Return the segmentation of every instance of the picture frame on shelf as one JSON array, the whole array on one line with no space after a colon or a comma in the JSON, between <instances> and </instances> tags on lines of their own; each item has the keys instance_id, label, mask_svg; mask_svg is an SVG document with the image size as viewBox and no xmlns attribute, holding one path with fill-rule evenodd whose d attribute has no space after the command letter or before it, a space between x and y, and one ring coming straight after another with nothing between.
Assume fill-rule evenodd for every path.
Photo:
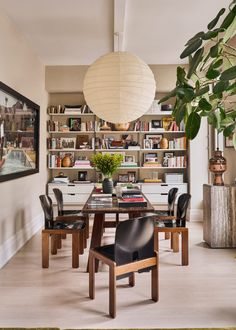
<instances>
[{"instance_id":1,"label":"picture frame on shelf","mask_svg":"<svg viewBox=\"0 0 236 330\"><path fill-rule=\"evenodd\" d=\"M87 179L87 171L79 171L78 174L78 181L86 181Z\"/></svg>"},{"instance_id":2,"label":"picture frame on shelf","mask_svg":"<svg viewBox=\"0 0 236 330\"><path fill-rule=\"evenodd\" d=\"M160 142L163 137L163 134L146 134L145 136L145 140L146 139L152 140L152 149L160 149Z\"/></svg>"},{"instance_id":3,"label":"picture frame on shelf","mask_svg":"<svg viewBox=\"0 0 236 330\"><path fill-rule=\"evenodd\" d=\"M144 154L144 162L158 162L158 154L156 153L148 153Z\"/></svg>"},{"instance_id":4,"label":"picture frame on shelf","mask_svg":"<svg viewBox=\"0 0 236 330\"><path fill-rule=\"evenodd\" d=\"M150 130L152 131L161 130L163 129L163 124L161 119L155 119L151 120Z\"/></svg>"},{"instance_id":5,"label":"picture frame on shelf","mask_svg":"<svg viewBox=\"0 0 236 330\"><path fill-rule=\"evenodd\" d=\"M81 134L79 135L77 135L76 140L76 149L85 149L86 147L89 148L89 135L85 135Z\"/></svg>"},{"instance_id":6,"label":"picture frame on shelf","mask_svg":"<svg viewBox=\"0 0 236 330\"><path fill-rule=\"evenodd\" d=\"M62 149L75 149L76 147L76 138L66 138L62 137L61 140L61 145Z\"/></svg>"},{"instance_id":7,"label":"picture frame on shelf","mask_svg":"<svg viewBox=\"0 0 236 330\"><path fill-rule=\"evenodd\" d=\"M129 182L129 175L127 174L119 174L118 177L118 181L124 183Z\"/></svg>"},{"instance_id":8,"label":"picture frame on shelf","mask_svg":"<svg viewBox=\"0 0 236 330\"><path fill-rule=\"evenodd\" d=\"M124 158L124 162L127 163L135 163L135 156L133 155L125 155Z\"/></svg>"},{"instance_id":9,"label":"picture frame on shelf","mask_svg":"<svg viewBox=\"0 0 236 330\"><path fill-rule=\"evenodd\" d=\"M152 149L153 145L153 143L152 139L143 139L143 148L146 149Z\"/></svg>"},{"instance_id":10,"label":"picture frame on shelf","mask_svg":"<svg viewBox=\"0 0 236 330\"><path fill-rule=\"evenodd\" d=\"M131 171L127 173L128 175L128 181L134 183L136 182L136 172L135 171Z\"/></svg>"},{"instance_id":11,"label":"picture frame on shelf","mask_svg":"<svg viewBox=\"0 0 236 330\"><path fill-rule=\"evenodd\" d=\"M234 147L233 142L233 134L229 135L231 136L225 137L225 147L228 148L233 148Z\"/></svg>"},{"instance_id":12,"label":"picture frame on shelf","mask_svg":"<svg viewBox=\"0 0 236 330\"><path fill-rule=\"evenodd\" d=\"M81 129L81 118L75 118L72 117L68 118L68 124L70 131L80 131Z\"/></svg>"},{"instance_id":13,"label":"picture frame on shelf","mask_svg":"<svg viewBox=\"0 0 236 330\"><path fill-rule=\"evenodd\" d=\"M164 167L168 167L168 159L174 157L174 153L172 152L164 152L163 156L163 160L162 165Z\"/></svg>"}]
</instances>

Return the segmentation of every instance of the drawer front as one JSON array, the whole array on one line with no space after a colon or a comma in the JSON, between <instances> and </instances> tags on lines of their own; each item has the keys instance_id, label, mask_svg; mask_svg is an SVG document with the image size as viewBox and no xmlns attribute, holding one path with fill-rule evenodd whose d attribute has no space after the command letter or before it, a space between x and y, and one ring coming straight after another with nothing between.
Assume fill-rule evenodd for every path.
<instances>
[{"instance_id":1,"label":"drawer front","mask_svg":"<svg viewBox=\"0 0 236 330\"><path fill-rule=\"evenodd\" d=\"M90 194L72 194L74 195L68 194L63 194L63 203L64 205L69 204L77 204L84 205L87 200L88 199ZM56 204L56 200L54 194L49 194L53 202L53 204Z\"/></svg>"},{"instance_id":2,"label":"drawer front","mask_svg":"<svg viewBox=\"0 0 236 330\"><path fill-rule=\"evenodd\" d=\"M60 189L61 190L63 194L75 194L73 193L80 194L90 194L92 191L94 187L94 184L80 184L72 185L74 184L69 185L65 185L49 184L48 187L48 192L49 194L53 194L53 189L56 188Z\"/></svg>"},{"instance_id":3,"label":"drawer front","mask_svg":"<svg viewBox=\"0 0 236 330\"><path fill-rule=\"evenodd\" d=\"M187 192L187 184L168 184L162 183L164 184L142 184L142 192L145 194L153 194L164 193L168 193L170 189L175 187L178 188L178 193L182 194Z\"/></svg>"},{"instance_id":4,"label":"drawer front","mask_svg":"<svg viewBox=\"0 0 236 330\"><path fill-rule=\"evenodd\" d=\"M157 204L167 204L168 202L168 195L166 194L160 195L162 194L145 194L145 195L150 202L150 203L154 205Z\"/></svg>"}]
</instances>

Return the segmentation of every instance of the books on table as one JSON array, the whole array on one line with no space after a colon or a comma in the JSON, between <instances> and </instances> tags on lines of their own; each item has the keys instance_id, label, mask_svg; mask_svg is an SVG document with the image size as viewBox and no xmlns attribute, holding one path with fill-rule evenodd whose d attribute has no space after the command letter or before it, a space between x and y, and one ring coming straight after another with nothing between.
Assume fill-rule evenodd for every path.
<instances>
[{"instance_id":1,"label":"books on table","mask_svg":"<svg viewBox=\"0 0 236 330\"><path fill-rule=\"evenodd\" d=\"M112 204L112 194L92 194L91 198L88 203L91 206L111 206Z\"/></svg>"}]
</instances>

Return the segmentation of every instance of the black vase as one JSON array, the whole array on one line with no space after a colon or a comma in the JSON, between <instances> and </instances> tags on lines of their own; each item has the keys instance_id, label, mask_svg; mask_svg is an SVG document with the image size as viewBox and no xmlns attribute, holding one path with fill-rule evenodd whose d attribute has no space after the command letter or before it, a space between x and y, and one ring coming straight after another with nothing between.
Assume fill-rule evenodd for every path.
<instances>
[{"instance_id":1,"label":"black vase","mask_svg":"<svg viewBox=\"0 0 236 330\"><path fill-rule=\"evenodd\" d=\"M112 194L113 190L113 183L112 179L106 178L105 178L102 183L102 185L103 193L107 193L108 195L108 193Z\"/></svg>"}]
</instances>

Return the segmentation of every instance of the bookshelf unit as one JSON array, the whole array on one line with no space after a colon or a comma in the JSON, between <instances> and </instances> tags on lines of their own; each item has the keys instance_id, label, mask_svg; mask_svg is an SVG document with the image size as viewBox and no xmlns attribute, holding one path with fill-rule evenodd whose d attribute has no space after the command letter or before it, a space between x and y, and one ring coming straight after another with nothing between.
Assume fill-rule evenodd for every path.
<instances>
[{"instance_id":1,"label":"bookshelf unit","mask_svg":"<svg viewBox=\"0 0 236 330\"><path fill-rule=\"evenodd\" d=\"M48 123L48 135L47 142L48 158L49 182L62 171L72 181L79 180L79 172L87 172L86 179L92 183L85 189L84 187L88 184L78 184L74 185L81 191L86 190L86 195L92 188L94 183L101 180L101 175L87 162L84 166L82 161L90 160L93 154L100 152L122 153L124 157L124 162L113 179L121 182L125 182L134 180L141 183L142 190L153 204L165 204L167 201L167 195L168 191L174 184L165 182L165 173L174 173L183 175L183 182L178 182L179 193L187 192L188 188L188 145L185 138L185 132L183 127L177 130L177 127L168 127L174 130L168 130L166 125L174 122L171 119L171 111L157 111L154 113L147 113L137 120L131 123L129 129L125 131L115 130L114 125L109 124L112 130L101 130L102 121L92 113L78 113L72 111L68 113L57 113L56 106L61 103L64 109L65 104L73 105L78 104L84 104L83 94L73 93L52 93L50 100ZM62 166L62 159L65 154L69 154L72 158L72 162L70 166ZM67 130L72 121L77 119L81 130L77 131ZM161 149L159 144L161 136L168 140L168 146ZM65 201L69 204L74 204L75 197L68 197ZM121 147L129 143L131 139L133 145L137 142L138 146ZM49 192L55 183L49 183ZM157 183L157 178L163 181ZM178 186L176 181L173 186ZM74 189L71 195L74 196ZM84 201L84 197L79 199Z\"/></svg>"}]
</instances>

